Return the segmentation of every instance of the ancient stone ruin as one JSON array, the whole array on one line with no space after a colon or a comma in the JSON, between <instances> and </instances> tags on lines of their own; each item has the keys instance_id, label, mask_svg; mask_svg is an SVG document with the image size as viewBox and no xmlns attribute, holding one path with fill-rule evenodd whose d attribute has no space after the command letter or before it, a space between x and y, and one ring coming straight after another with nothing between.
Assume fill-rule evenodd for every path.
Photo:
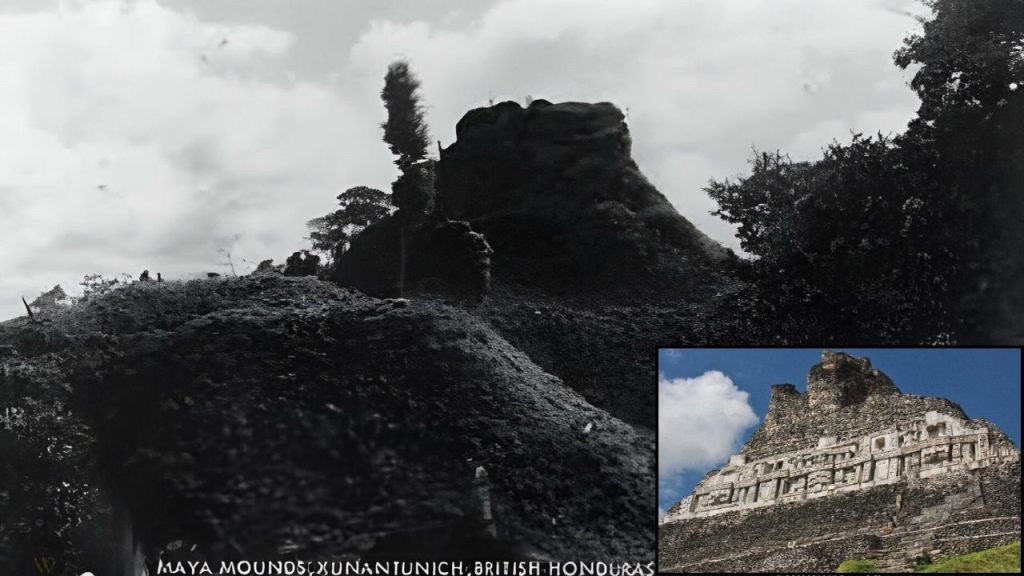
<instances>
[{"instance_id":1,"label":"ancient stone ruin","mask_svg":"<svg viewBox=\"0 0 1024 576\"><path fill-rule=\"evenodd\" d=\"M647 284L666 281L678 292L679 277L704 276L727 257L728 251L685 219L645 177L632 157L632 140L623 112L611 103L551 102L536 98L525 108L511 101L469 111L456 125L456 141L440 151L437 173L436 216L446 219L471 222L473 230L483 234L494 251L494 273L497 284L518 283L559 289L570 285L577 293L618 285L633 287L635 281Z\"/></svg>"},{"instance_id":2,"label":"ancient stone ruin","mask_svg":"<svg viewBox=\"0 0 1024 576\"><path fill-rule=\"evenodd\" d=\"M821 362L810 370L806 395L790 384L773 385L768 415L749 443L722 468L709 472L690 495L672 508L662 521L659 537L660 569L669 571L786 570L832 571L842 560L855 557L878 558L882 568L903 569L918 558L979 549L1019 539L1020 457L1018 448L993 423L968 419L961 408L948 400L903 394L883 372L871 367L870 359L824 351ZM737 545L704 547L721 536Z\"/></svg>"},{"instance_id":3,"label":"ancient stone ruin","mask_svg":"<svg viewBox=\"0 0 1024 576\"><path fill-rule=\"evenodd\" d=\"M406 231L406 273L404 284L406 291L414 293L432 293L472 299L482 298L490 291L492 250L484 236L474 231L466 221L443 221L419 225ZM373 296L390 297L399 295L400 223L396 217L388 217L365 229L352 244L351 248L339 256L331 279L342 285L354 287Z\"/></svg>"}]
</instances>

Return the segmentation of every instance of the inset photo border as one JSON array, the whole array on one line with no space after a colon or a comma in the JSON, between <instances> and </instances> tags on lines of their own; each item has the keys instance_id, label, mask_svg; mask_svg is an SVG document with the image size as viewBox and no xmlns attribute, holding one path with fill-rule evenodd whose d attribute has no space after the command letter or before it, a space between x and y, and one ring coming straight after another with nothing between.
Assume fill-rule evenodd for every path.
<instances>
[{"instance_id":1,"label":"inset photo border","mask_svg":"<svg viewBox=\"0 0 1024 576\"><path fill-rule=\"evenodd\" d=\"M977 562L964 554L979 552L996 559L1019 553L1020 521L1021 350L1011 348L662 348L658 349L658 572L767 572L910 571L926 563L948 571L955 562Z\"/></svg>"}]
</instances>

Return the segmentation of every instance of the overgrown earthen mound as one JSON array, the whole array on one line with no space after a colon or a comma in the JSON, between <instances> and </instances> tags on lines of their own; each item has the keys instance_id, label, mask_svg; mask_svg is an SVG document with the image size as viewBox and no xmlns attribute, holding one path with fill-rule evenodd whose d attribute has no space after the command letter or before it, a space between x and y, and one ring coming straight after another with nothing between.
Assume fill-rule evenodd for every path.
<instances>
[{"instance_id":1,"label":"overgrown earthen mound","mask_svg":"<svg viewBox=\"0 0 1024 576\"><path fill-rule=\"evenodd\" d=\"M728 252L696 229L644 178L631 156L629 131L621 112L612 103L551 103L539 99L525 108L511 101L467 112L457 125L457 141L442 151L435 168L437 194L433 219L467 221L474 231L483 235L494 254L488 254L489 291L484 303L462 300L466 310L487 322L504 338L599 407L632 424L652 429L657 416L649 371L656 345L719 342L725 332L716 325L714 312L738 286L725 270ZM372 294L392 294L399 265L399 231L396 220L389 219L366 228L337 263L334 280ZM481 278L457 251L436 250L416 231L410 232L407 291L421 298L428 292L439 299L462 295L457 287L478 284L454 269L461 266L474 279ZM445 270L441 275L416 269L422 260L427 270ZM441 268L432 263L444 258L453 265Z\"/></svg>"},{"instance_id":2,"label":"overgrown earthen mound","mask_svg":"<svg viewBox=\"0 0 1024 576\"><path fill-rule=\"evenodd\" d=\"M631 156L631 140L622 112L610 103L549 102L535 99L526 109L512 101L470 111L456 124L457 141L443 150L437 168L437 213L443 217L471 222L474 228L485 235L495 251L495 277L503 281L539 286L550 285L599 290L616 289L643 279L677 280L684 275L707 276L711 264L725 259L727 251L683 218L641 173Z\"/></svg>"},{"instance_id":3,"label":"overgrown earthen mound","mask_svg":"<svg viewBox=\"0 0 1024 576\"><path fill-rule=\"evenodd\" d=\"M79 470L47 456L53 485L99 480L111 492L127 500L139 532L154 544L185 535L212 555L271 556L285 543L305 558L371 555L380 543L399 534L456 552L475 516L473 477L478 465L488 470L500 541L552 558L650 560L654 487L652 438L593 407L466 312L434 303L374 299L312 279L265 275L178 283L139 283L56 313L39 325L23 318L1 324L0 388L9 407L31 410L41 402L59 404L68 429L84 430L96 460L78 459ZM30 514L31 503L0 499L5 524L0 529L0 542L30 547L37 532L13 533L18 514ZM37 430L3 430L3 439L18 443L32 442Z\"/></svg>"}]
</instances>

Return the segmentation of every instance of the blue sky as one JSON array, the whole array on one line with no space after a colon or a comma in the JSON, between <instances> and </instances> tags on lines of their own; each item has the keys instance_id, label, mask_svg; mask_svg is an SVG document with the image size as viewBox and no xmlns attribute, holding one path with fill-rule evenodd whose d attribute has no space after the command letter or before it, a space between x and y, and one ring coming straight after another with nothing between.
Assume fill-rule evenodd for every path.
<instances>
[{"instance_id":1,"label":"blue sky","mask_svg":"<svg viewBox=\"0 0 1024 576\"><path fill-rule=\"evenodd\" d=\"M1020 446L1020 416L1021 396L1020 351L1016 349L959 349L949 348L901 349L886 348L882 349L838 349L854 355L870 357L873 366L885 372L904 393L944 397L960 404L970 418L983 417L996 423ZM723 423L724 431L702 431L702 441L716 434L733 449L737 449L753 434L768 409L770 384L793 383L801 392L806 390L806 376L810 367L820 361L821 348L805 349L663 349L659 351L659 393L664 413L663 381L685 379L699 383L710 379L701 376L712 371L722 372L713 378L721 394L710 396L716 404L712 411L726 410L734 414L742 408L743 393L758 422L747 427L748 419L734 417L732 426ZM664 510L688 494L705 473L721 464L729 455L724 453L711 465L708 459L690 468L675 465L669 474L660 466L659 491L659 507ZM676 430L663 431L659 425L659 434L670 438L659 438L660 458L665 459L663 446L675 447ZM728 422L729 418L717 418L711 413L712 422ZM701 406L685 407L694 410L699 418ZM736 390L727 390L730 381Z\"/></svg>"}]
</instances>

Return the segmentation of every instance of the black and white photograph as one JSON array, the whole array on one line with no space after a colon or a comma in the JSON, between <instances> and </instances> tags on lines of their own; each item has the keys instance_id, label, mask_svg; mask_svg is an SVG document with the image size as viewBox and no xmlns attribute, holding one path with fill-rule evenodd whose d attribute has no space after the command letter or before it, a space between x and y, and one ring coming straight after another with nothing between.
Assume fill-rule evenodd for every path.
<instances>
[{"instance_id":1,"label":"black and white photograph","mask_svg":"<svg viewBox=\"0 0 1024 576\"><path fill-rule=\"evenodd\" d=\"M644 575L659 571L659 527L668 513L659 478L659 349L724 346L763 347L1019 346L1024 331L1024 0L0 0L0 575L125 576L165 574L473 574ZM733 418L698 397L687 401L720 424Z\"/></svg>"}]
</instances>

